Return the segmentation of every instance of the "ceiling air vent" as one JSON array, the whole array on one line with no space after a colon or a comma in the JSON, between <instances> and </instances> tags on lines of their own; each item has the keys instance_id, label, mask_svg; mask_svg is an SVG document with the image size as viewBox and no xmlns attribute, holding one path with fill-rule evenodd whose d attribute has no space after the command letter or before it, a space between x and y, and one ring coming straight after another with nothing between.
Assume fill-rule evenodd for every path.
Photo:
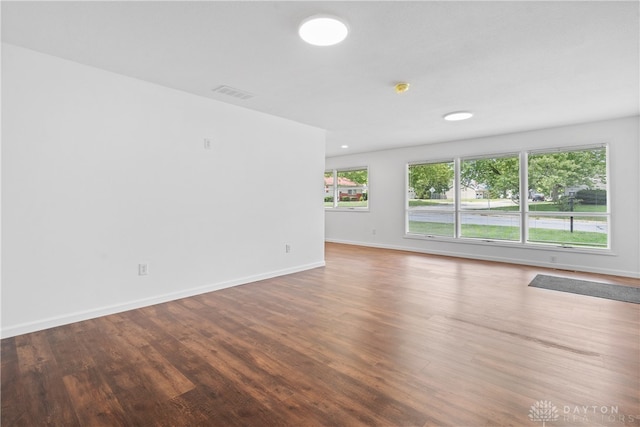
<instances>
[{"instance_id":1,"label":"ceiling air vent","mask_svg":"<svg viewBox=\"0 0 640 427\"><path fill-rule=\"evenodd\" d=\"M255 96L250 93L225 85L221 85L221 86L214 88L212 91L216 93L222 94L236 98L242 100L246 100L251 98Z\"/></svg>"}]
</instances>

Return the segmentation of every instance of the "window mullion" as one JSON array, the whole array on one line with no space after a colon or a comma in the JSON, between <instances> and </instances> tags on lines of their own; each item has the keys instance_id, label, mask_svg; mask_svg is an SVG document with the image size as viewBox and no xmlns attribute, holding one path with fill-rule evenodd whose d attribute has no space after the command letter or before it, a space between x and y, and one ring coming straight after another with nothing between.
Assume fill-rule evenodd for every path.
<instances>
[{"instance_id":1,"label":"window mullion","mask_svg":"<svg viewBox=\"0 0 640 427\"><path fill-rule=\"evenodd\" d=\"M460 180L461 175L460 168L461 162L459 156L454 159L454 238L458 239L461 235L461 231L460 206L460 199L461 191L460 186L461 178Z\"/></svg>"},{"instance_id":2,"label":"window mullion","mask_svg":"<svg viewBox=\"0 0 640 427\"><path fill-rule=\"evenodd\" d=\"M528 225L529 221L528 214L528 153L524 152L520 154L520 195L519 199L520 203L521 236L521 243L526 243L528 240L528 232L529 234Z\"/></svg>"},{"instance_id":3,"label":"window mullion","mask_svg":"<svg viewBox=\"0 0 640 427\"><path fill-rule=\"evenodd\" d=\"M333 185L334 183L333 190L333 208L337 208L338 206L339 199L338 198L338 173L337 169L333 169Z\"/></svg>"}]
</instances>

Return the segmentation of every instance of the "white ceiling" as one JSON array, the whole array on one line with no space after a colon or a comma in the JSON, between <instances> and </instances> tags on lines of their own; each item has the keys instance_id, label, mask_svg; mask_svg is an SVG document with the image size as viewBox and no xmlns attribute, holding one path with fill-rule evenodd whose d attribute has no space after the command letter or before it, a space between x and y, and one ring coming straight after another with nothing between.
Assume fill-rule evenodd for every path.
<instances>
[{"instance_id":1,"label":"white ceiling","mask_svg":"<svg viewBox=\"0 0 640 427\"><path fill-rule=\"evenodd\" d=\"M327 129L327 156L331 156L542 128L639 114L639 2L474 1L300 2L181 2L2 2L2 41L166 86ZM351 31L347 40L333 47L315 47L306 44L297 37L297 27L304 18L317 13L335 14L347 21ZM211 91L224 84L255 94L254 98L241 100ZM470 109L476 115L469 121L452 123L441 120L444 113ZM398 96L393 90L395 82L410 82L411 90Z\"/></svg>"}]
</instances>

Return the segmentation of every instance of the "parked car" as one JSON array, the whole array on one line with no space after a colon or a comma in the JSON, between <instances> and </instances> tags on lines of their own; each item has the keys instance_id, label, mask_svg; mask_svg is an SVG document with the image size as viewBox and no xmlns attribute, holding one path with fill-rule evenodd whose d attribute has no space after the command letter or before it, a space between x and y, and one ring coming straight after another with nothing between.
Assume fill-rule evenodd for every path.
<instances>
[{"instance_id":1,"label":"parked car","mask_svg":"<svg viewBox=\"0 0 640 427\"><path fill-rule=\"evenodd\" d=\"M545 201L545 198L543 194L537 193L533 193L531 196L531 200L535 202L538 201Z\"/></svg>"}]
</instances>

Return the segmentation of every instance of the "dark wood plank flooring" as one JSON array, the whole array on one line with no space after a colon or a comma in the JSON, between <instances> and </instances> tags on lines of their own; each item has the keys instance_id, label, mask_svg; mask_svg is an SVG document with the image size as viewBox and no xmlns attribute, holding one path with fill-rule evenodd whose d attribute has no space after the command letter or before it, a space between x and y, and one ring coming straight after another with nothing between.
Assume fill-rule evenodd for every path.
<instances>
[{"instance_id":1,"label":"dark wood plank flooring","mask_svg":"<svg viewBox=\"0 0 640 427\"><path fill-rule=\"evenodd\" d=\"M544 416L532 417L532 406L541 401L551 402L557 411L557 419L548 420L548 426L640 426L640 305L527 287L537 272L640 286L640 280L579 273L555 272L543 269L327 243L326 267L105 317L2 340L1 426L325 426L541 426Z\"/></svg>"}]
</instances>

